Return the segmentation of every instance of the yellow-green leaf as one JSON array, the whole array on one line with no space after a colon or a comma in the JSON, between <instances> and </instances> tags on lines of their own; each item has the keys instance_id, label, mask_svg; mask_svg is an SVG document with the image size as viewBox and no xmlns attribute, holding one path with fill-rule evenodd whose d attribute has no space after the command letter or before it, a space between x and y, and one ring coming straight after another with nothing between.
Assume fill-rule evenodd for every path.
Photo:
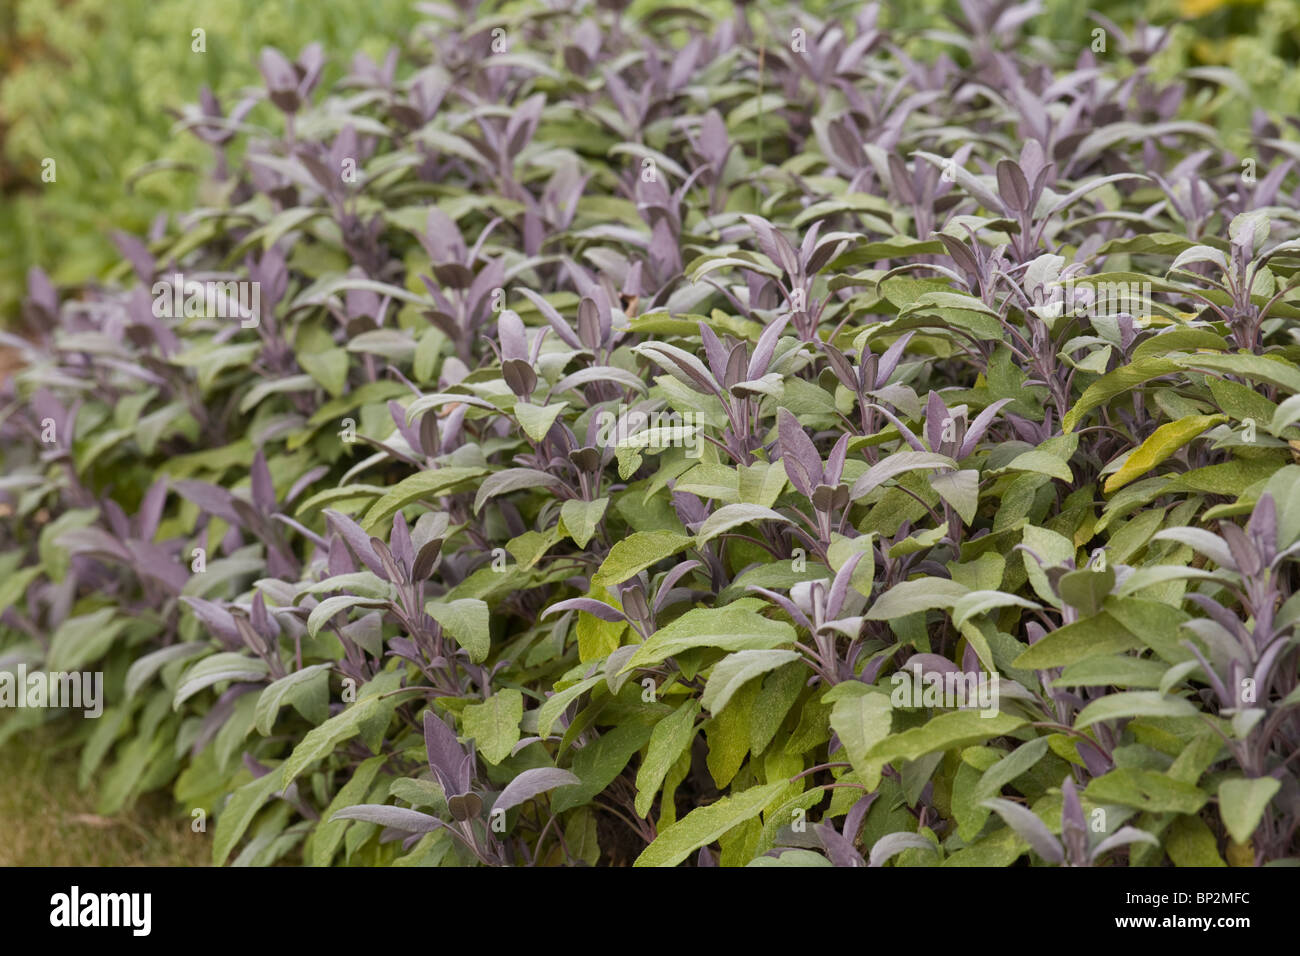
<instances>
[{"instance_id":1,"label":"yellow-green leaf","mask_svg":"<svg viewBox=\"0 0 1300 956\"><path fill-rule=\"evenodd\" d=\"M897 759L914 760L927 754L980 743L991 738L1005 735L1027 723L1024 719L1000 711L988 718L982 711L962 710L939 714L924 725L885 738L870 748L865 756L868 761L892 762Z\"/></svg>"},{"instance_id":2,"label":"yellow-green leaf","mask_svg":"<svg viewBox=\"0 0 1300 956\"><path fill-rule=\"evenodd\" d=\"M592 579L592 583L607 586L620 583L658 562L679 552L692 544L693 538L668 531L646 531L635 533L616 543Z\"/></svg>"},{"instance_id":3,"label":"yellow-green leaf","mask_svg":"<svg viewBox=\"0 0 1300 956\"><path fill-rule=\"evenodd\" d=\"M449 492L455 486L486 474L486 469L475 467L448 467L430 471L420 472L405 479L392 488L380 499L373 504L362 523L363 529L368 533L373 533L381 522L403 508L422 498L433 498Z\"/></svg>"},{"instance_id":4,"label":"yellow-green leaf","mask_svg":"<svg viewBox=\"0 0 1300 956\"><path fill-rule=\"evenodd\" d=\"M568 402L560 402L554 405L542 406L517 401L513 409L516 418L527 435L535 442L539 442L543 440L561 411L567 406Z\"/></svg>"},{"instance_id":5,"label":"yellow-green leaf","mask_svg":"<svg viewBox=\"0 0 1300 956\"><path fill-rule=\"evenodd\" d=\"M1258 826L1268 805L1281 786L1281 782L1271 776L1249 779L1232 779L1223 781L1219 787L1218 794L1220 815L1229 833L1236 842L1242 844L1247 843Z\"/></svg>"},{"instance_id":6,"label":"yellow-green leaf","mask_svg":"<svg viewBox=\"0 0 1300 956\"><path fill-rule=\"evenodd\" d=\"M787 786L786 781L751 788L740 793L723 798L712 804L695 809L684 818L660 831L659 835L641 854L634 863L635 867L656 866L675 866L683 861L694 851L715 841L732 828L754 817Z\"/></svg>"},{"instance_id":7,"label":"yellow-green leaf","mask_svg":"<svg viewBox=\"0 0 1300 956\"><path fill-rule=\"evenodd\" d=\"M1210 427L1228 420L1228 416L1221 414L1187 416L1159 427L1136 449L1128 457L1121 468L1107 479L1104 489L1106 493L1111 493L1146 473L1178 451L1182 447Z\"/></svg>"},{"instance_id":8,"label":"yellow-green leaf","mask_svg":"<svg viewBox=\"0 0 1300 956\"><path fill-rule=\"evenodd\" d=\"M482 703L467 705L462 712L462 729L465 736L474 739L478 751L489 764L496 765L506 758L520 738L520 724L523 714L523 695L518 689L508 688L499 691Z\"/></svg>"},{"instance_id":9,"label":"yellow-green leaf","mask_svg":"<svg viewBox=\"0 0 1300 956\"><path fill-rule=\"evenodd\" d=\"M610 499L603 497L592 501L573 499L564 502L561 508L561 530L567 533L580 548L587 547L607 509Z\"/></svg>"}]
</instances>

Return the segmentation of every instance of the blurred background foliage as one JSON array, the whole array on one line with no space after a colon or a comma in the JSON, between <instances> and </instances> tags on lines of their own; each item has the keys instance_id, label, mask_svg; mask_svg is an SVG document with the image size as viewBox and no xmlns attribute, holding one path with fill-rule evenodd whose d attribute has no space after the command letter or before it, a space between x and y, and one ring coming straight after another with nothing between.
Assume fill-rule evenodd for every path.
<instances>
[{"instance_id":1,"label":"blurred background foliage","mask_svg":"<svg viewBox=\"0 0 1300 956\"><path fill-rule=\"evenodd\" d=\"M208 164L211 153L190 133L173 134L170 110L195 101L205 83L228 105L241 89L261 83L255 59L262 46L274 45L293 57L310 42L320 42L327 52L360 50L380 61L389 46L402 43L421 17L410 0L370 0L348 4L318 0L0 0L0 259L0 315L9 320L24 289L26 268L39 262L58 282L78 282L99 274L119 258L106 233L114 228L141 235L158 212L189 208L200 178L177 164ZM330 60L324 80L329 85L347 70L347 61ZM56 159L56 183L41 182L43 158ZM193 52L193 30L203 28L206 53ZM136 179L132 174L159 160L165 168Z\"/></svg>"},{"instance_id":2,"label":"blurred background foliage","mask_svg":"<svg viewBox=\"0 0 1300 956\"><path fill-rule=\"evenodd\" d=\"M0 323L7 325L16 311L28 267L39 262L60 283L75 283L99 276L120 258L106 235L112 228L142 235L157 214L191 206L208 153L190 134L173 134L171 111L196 100L204 83L227 102L243 88L259 81L255 57L264 45L276 46L293 57L309 42L320 42L328 53L361 50L379 62L390 46L410 44L421 15L413 0L372 0L346 4L324 0L0 0ZM1193 66L1227 67L1245 84L1236 92L1226 88L1199 112L1209 113L1228 137L1244 137L1255 106L1281 117L1300 116L1300 1L1284 0L1043 0L1044 12L1034 23L1035 35L1071 59L1069 46L1086 47L1094 25L1087 14L1102 13L1128 31L1136 22L1174 26L1170 42L1152 67L1165 74ZM886 0L884 21L916 34L915 56L941 49L924 38L926 29L949 29L941 14L956 8L955 0ZM799 5L815 16L859 4L861 0L802 0ZM635 17L676 0L633 0L627 12ZM326 86L343 74L348 63L331 58L324 80ZM41 181L42 160L56 160L57 181ZM195 28L205 30L205 53L193 52ZM696 0L691 5L726 10L732 2ZM532 0L504 0L502 10ZM787 0L761 0L749 9Z\"/></svg>"}]
</instances>

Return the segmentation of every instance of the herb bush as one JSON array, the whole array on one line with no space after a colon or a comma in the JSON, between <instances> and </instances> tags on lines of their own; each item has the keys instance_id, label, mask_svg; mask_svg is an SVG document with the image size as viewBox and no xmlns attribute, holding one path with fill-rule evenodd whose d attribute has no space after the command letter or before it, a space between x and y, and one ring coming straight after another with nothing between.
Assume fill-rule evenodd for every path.
<instances>
[{"instance_id":1,"label":"herb bush","mask_svg":"<svg viewBox=\"0 0 1300 956\"><path fill-rule=\"evenodd\" d=\"M392 42L419 55L426 49L411 0L373 0L364 4L323 4L307 0L59 0L15 0L0 10L0 325L11 327L17 317L29 266L45 264L56 282L76 283L112 272L120 263L107 234L115 228L142 235L160 214L174 215L209 199L200 188L205 148L196 138L172 134L170 119L207 86L222 98L239 96L261 46L271 44L295 53L311 39L333 52L363 50L378 60ZM1300 50L1300 9L1290 0L1232 2L1211 0L1044 0L1043 12L1029 25L1037 39L1074 47L1094 26L1092 10L1127 28L1139 20L1173 26L1169 41L1152 60L1153 69L1166 78L1187 67L1231 67L1230 81L1221 73L1206 120L1238 137L1249 136L1250 103L1260 103L1283 115L1300 113L1300 75L1290 68ZM930 56L950 46L925 39L951 0L913 0L881 8L880 21L912 56ZM726 17L731 0L696 0L692 7ZM348 65L345 57L327 59L325 81L332 84ZM636 16L663 5L662 0L633 0L628 12ZM834 6L831 0L805 0L799 6L819 15ZM45 181L43 162L57 159L55 182ZM254 117L272 123L273 106L261 103ZM201 50L193 33L203 29ZM1177 24L1180 14L1197 18Z\"/></svg>"},{"instance_id":2,"label":"herb bush","mask_svg":"<svg viewBox=\"0 0 1300 956\"><path fill-rule=\"evenodd\" d=\"M429 57L357 58L332 90L320 83L324 52L261 53L262 90L281 120L267 127L247 120L252 103L204 98L187 125L212 154L211 202L145 238L117 236L134 281L61 293L39 269L29 277L22 371L3 387L3 664L104 672L107 702L100 720L63 719L107 813L162 787L211 839L215 864L572 865L1257 865L1296 861L1300 511L1300 250L1295 146L1265 113L1255 115L1249 154L1231 153L1202 117L1204 75L1160 82L1149 68L1159 35L1086 37L1058 62L1032 37L1034 5L968 0L948 31L949 53L914 61L868 5L839 20L757 9L721 19L679 8L632 16L514 7L502 15L426 7ZM173 275L258 285L255 325L198 298L168 317ZM51 718L30 708L5 716L7 735Z\"/></svg>"}]
</instances>

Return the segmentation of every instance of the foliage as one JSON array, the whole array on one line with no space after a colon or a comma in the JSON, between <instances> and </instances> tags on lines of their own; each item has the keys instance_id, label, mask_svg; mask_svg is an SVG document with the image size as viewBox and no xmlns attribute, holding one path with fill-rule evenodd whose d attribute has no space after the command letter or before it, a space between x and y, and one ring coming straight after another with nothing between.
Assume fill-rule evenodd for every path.
<instances>
[{"instance_id":1,"label":"foliage","mask_svg":"<svg viewBox=\"0 0 1300 956\"><path fill-rule=\"evenodd\" d=\"M1280 130L1259 121L1251 176L1213 128L1179 111L1188 77L1166 86L1150 65L1151 36L1115 36L1104 60L1083 43L1049 70L1025 39L1035 6L970 0L946 39L960 55L913 61L865 5L843 20L791 12L718 19L684 8L634 15L512 7L506 15L431 9L430 57L357 58L339 85L322 83L323 51L261 52L260 122L248 100L205 98L186 124L214 154L210 202L150 239L117 237L133 279L62 295L39 269L29 279L24 370L5 388L2 663L104 671L109 704L84 733L81 768L108 813L159 787L211 815L214 863L578 865L1204 865L1294 862L1298 854L1300 358L1300 178ZM174 277L257 285L257 314L232 313L228 286L167 315ZM11 734L46 716L31 709L8 717Z\"/></svg>"},{"instance_id":2,"label":"foliage","mask_svg":"<svg viewBox=\"0 0 1300 956\"><path fill-rule=\"evenodd\" d=\"M0 16L0 148L0 185L7 195L0 205L0 314L7 326L16 312L28 266L53 263L57 280L72 283L95 277L117 263L117 255L107 235L115 228L143 235L159 214L178 213L205 197L196 188L206 152L194 138L171 133L172 113L197 98L205 85L222 97L236 96L247 83L259 49L268 43L296 50L314 38L336 50L364 50L379 57L395 37L405 37L419 21L408 0L377 0L355 5L324 4L303 0L69 0L56 4L43 0L15 0ZM54 183L41 178L45 158L56 160ZM195 51L195 29L204 30L203 51ZM330 81L341 74L344 63L331 70ZM312 36L300 40L308 23Z\"/></svg>"},{"instance_id":3,"label":"foliage","mask_svg":"<svg viewBox=\"0 0 1300 956\"><path fill-rule=\"evenodd\" d=\"M413 4L405 0L385 0L357 5L320 4L299 0L116 0L66 0L52 10L46 0L17 0L0 14L0 288L0 324L12 326L30 265L53 265L56 280L71 284L104 274L118 262L108 235L114 228L144 235L160 214L177 214L209 199L199 187L204 155L200 145L169 130L171 117L206 86L222 97L237 96L262 44L299 49L302 23L330 50L363 50L378 59L395 36L411 52L425 49ZM1151 65L1166 80L1193 68L1200 94L1197 107L1242 150L1250 134L1251 106L1281 117L1300 114L1300 79L1291 68L1300 52L1300 9L1287 0L1103 0L1085 5L1068 0L1046 0L1032 27L1038 39L1075 50L1103 16L1125 32L1139 23L1170 27L1168 41ZM925 58L953 50L951 41L932 42L927 35L954 0L925 0L882 8L881 24L899 30L909 54ZM692 6L722 19L733 6L721 0L702 0ZM635 0L627 10L636 19L666 5L662 0ZM817 16L845 6L828 0L809 0L801 6ZM193 50L193 29L203 28L212 41L201 54ZM42 161L56 158L57 183L42 180ZM341 71L327 63L327 81L334 82Z\"/></svg>"}]
</instances>

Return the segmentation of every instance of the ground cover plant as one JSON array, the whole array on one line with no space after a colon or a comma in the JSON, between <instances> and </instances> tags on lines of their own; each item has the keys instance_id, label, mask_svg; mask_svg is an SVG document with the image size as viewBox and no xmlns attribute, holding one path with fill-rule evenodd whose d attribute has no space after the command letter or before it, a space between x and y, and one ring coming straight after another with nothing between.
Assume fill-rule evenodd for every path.
<instances>
[{"instance_id":1,"label":"ground cover plant","mask_svg":"<svg viewBox=\"0 0 1300 956\"><path fill-rule=\"evenodd\" d=\"M1244 153L1208 123L1225 76L1201 71L1162 81L1149 68L1166 35L1097 20L1068 48L1035 42L1036 3L966 0L926 36L944 52L914 59L868 3L835 15L755 6L721 18L679 7L622 15L611 6L425 7L424 56L354 57L337 85L322 84L323 47L260 53L261 89L239 102L205 95L184 124L211 152L212 201L144 236L116 235L130 279L58 289L39 268L29 275L19 371L4 385L0 669L103 674L102 714L93 720L32 704L6 715L0 735L58 719L106 816L159 789L170 792L216 864L925 866L1289 864L1298 861L1300 543L1300 187L1293 125L1257 110Z\"/></svg>"},{"instance_id":2,"label":"ground cover plant","mask_svg":"<svg viewBox=\"0 0 1300 956\"><path fill-rule=\"evenodd\" d=\"M116 281L121 264L109 236L114 229L143 234L159 216L174 216L208 197L203 196L205 147L197 138L174 134L171 121L208 86L219 98L238 98L256 77L248 69L263 45L300 49L304 29L332 55L326 59L324 82L332 84L346 68L348 56L361 50L380 60L390 45L423 53L418 4L397 0L348 5L290 0L15 0L0 10L0 326L11 327L16 320L29 267L40 264L62 285L107 277ZM1082 5L1069 0L1047 0L1029 26L1037 41L1074 47L1097 24L1087 17L1093 11L1128 29L1138 20L1167 28L1168 40L1149 62L1156 75L1168 79L1187 69L1216 71L1226 82L1214 91L1205 120L1220 129L1239 150L1248 141L1251 104L1261 104L1283 116L1300 113L1300 76L1289 67L1300 50L1300 9L1290 0L1098 0ZM882 6L878 20L910 56L928 58L950 48L951 40L930 41L927 29L941 24L946 0L916 0ZM729 16L730 0L698 0L692 6L717 18ZM633 0L626 9L634 24L664 0ZM820 16L836 6L829 0L805 0L801 8ZM251 115L255 122L272 122L273 106L259 100ZM782 40L768 38L757 20L758 45Z\"/></svg>"}]
</instances>

